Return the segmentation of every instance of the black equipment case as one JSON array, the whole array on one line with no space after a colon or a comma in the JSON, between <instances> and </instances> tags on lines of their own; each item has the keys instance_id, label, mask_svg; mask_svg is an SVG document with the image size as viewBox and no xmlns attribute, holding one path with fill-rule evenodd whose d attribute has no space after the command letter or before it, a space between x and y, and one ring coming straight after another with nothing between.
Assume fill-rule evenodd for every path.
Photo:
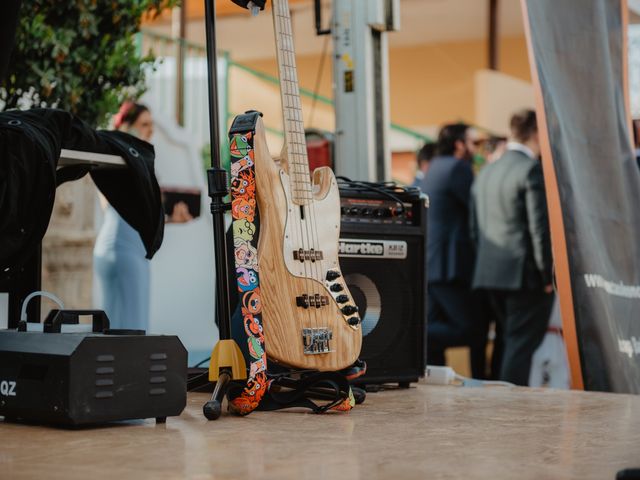
<instances>
[{"instance_id":1,"label":"black equipment case","mask_svg":"<svg viewBox=\"0 0 640 480\"><path fill-rule=\"evenodd\" d=\"M84 312L53 311L45 321L43 332L8 330L0 331L0 415L8 419L61 424L75 426L134 419L154 418L163 422L167 416L179 416L186 404L187 368L187 352L177 336L161 335L144 335L145 332L109 330L106 315L93 321L93 332L81 333L60 333L62 323L78 323L78 315ZM106 322L107 328L103 329L100 322ZM22 322L22 330L26 329L26 323Z\"/></svg>"}]
</instances>

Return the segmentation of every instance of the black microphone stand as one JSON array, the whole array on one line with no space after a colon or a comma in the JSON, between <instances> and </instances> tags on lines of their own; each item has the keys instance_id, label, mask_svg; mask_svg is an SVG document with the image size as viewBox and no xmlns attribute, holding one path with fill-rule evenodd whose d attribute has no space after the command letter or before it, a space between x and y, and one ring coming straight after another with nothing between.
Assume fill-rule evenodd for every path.
<instances>
[{"instance_id":1,"label":"black microphone stand","mask_svg":"<svg viewBox=\"0 0 640 480\"><path fill-rule=\"evenodd\" d=\"M218 95L217 90L217 65L215 23L215 0L205 0L205 17L209 97L209 110L211 153L211 168L207 170L209 195L211 199L210 209L213 219L214 254L216 270L216 287L215 291L216 317L219 328L219 341L213 349L209 366L209 380L216 383L211 399L203 407L203 413L207 419L214 420L220 417L222 401L229 385L232 380L246 379L246 365L242 354L237 344L231 337L231 316L229 300L229 286L227 266L227 250L224 213L231 207L223 201L229 193L229 181L227 171L221 167L220 156Z\"/></svg>"}]
</instances>

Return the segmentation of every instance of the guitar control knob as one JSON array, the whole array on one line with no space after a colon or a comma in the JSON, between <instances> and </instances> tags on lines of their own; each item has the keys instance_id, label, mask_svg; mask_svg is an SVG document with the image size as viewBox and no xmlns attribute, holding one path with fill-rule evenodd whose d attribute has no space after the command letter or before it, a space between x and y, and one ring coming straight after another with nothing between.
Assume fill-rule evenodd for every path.
<instances>
[{"instance_id":1,"label":"guitar control knob","mask_svg":"<svg viewBox=\"0 0 640 480\"><path fill-rule=\"evenodd\" d=\"M333 270L329 270L326 275L326 279L329 281L333 281L340 277L341 276L340 272Z\"/></svg>"},{"instance_id":2,"label":"guitar control knob","mask_svg":"<svg viewBox=\"0 0 640 480\"><path fill-rule=\"evenodd\" d=\"M343 290L343 286L341 284L337 283L330 285L330 290L333 292L339 292Z\"/></svg>"},{"instance_id":3,"label":"guitar control knob","mask_svg":"<svg viewBox=\"0 0 640 480\"><path fill-rule=\"evenodd\" d=\"M348 302L349 299L347 295L338 295L336 298L336 302L341 304L344 303Z\"/></svg>"},{"instance_id":4,"label":"guitar control knob","mask_svg":"<svg viewBox=\"0 0 640 480\"><path fill-rule=\"evenodd\" d=\"M353 316L355 317L350 317L347 321L348 324L352 326L355 326L359 324L360 322L360 318L357 316Z\"/></svg>"},{"instance_id":5,"label":"guitar control knob","mask_svg":"<svg viewBox=\"0 0 640 480\"><path fill-rule=\"evenodd\" d=\"M345 315L351 315L357 312L358 311L358 307L352 305L348 305L343 307L342 306L341 312Z\"/></svg>"}]
</instances>

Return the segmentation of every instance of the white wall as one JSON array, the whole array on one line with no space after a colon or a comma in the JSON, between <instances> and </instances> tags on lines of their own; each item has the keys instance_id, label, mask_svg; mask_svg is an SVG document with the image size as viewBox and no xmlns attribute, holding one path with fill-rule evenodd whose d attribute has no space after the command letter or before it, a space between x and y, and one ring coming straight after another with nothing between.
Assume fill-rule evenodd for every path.
<instances>
[{"instance_id":1,"label":"white wall","mask_svg":"<svg viewBox=\"0 0 640 480\"><path fill-rule=\"evenodd\" d=\"M191 140L199 155L203 146L210 143L209 125L208 84L207 62L205 57L187 57L185 61L184 70L185 76L184 120L185 128L189 134ZM153 105L153 111L154 116L161 114L168 118L174 119L176 110L176 61L174 57L166 56L155 71L147 71L147 82L148 90L140 101L145 104ZM225 139L227 135L224 106L227 67L225 58L219 57L217 66L218 78L217 84L218 94L218 103L221 131L221 140Z\"/></svg>"},{"instance_id":2,"label":"white wall","mask_svg":"<svg viewBox=\"0 0 640 480\"><path fill-rule=\"evenodd\" d=\"M156 173L161 186L186 187L201 189L201 216L188 224L166 224L163 245L151 261L151 288L150 333L177 334L190 353L190 364L203 359L218 341L218 332L214 322L214 276L215 269L213 253L212 223L202 160L189 133L154 110L154 104L147 102L154 115L155 131L152 141L156 152Z\"/></svg>"},{"instance_id":3,"label":"white wall","mask_svg":"<svg viewBox=\"0 0 640 480\"><path fill-rule=\"evenodd\" d=\"M530 83L503 73L489 70L480 70L475 75L475 112L476 124L488 129L492 132L508 136L509 132L509 123L511 115L516 111L523 108L535 108L535 103L533 87Z\"/></svg>"},{"instance_id":4,"label":"white wall","mask_svg":"<svg viewBox=\"0 0 640 480\"><path fill-rule=\"evenodd\" d=\"M631 116L634 118L640 118L640 25L630 25L629 28L628 44L629 80L629 85ZM640 5L640 1L638 1L637 4Z\"/></svg>"}]
</instances>

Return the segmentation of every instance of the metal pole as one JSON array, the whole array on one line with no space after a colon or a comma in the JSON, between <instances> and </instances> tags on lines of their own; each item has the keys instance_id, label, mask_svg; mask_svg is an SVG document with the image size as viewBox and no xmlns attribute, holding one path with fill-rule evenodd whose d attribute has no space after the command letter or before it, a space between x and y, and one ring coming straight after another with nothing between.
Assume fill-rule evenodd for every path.
<instances>
[{"instance_id":1,"label":"metal pole","mask_svg":"<svg viewBox=\"0 0 640 480\"><path fill-rule=\"evenodd\" d=\"M223 101L223 124L226 129L231 115L229 108L230 88L230 82L229 78L230 72L230 55L228 51L223 52L224 61L224 77L225 81ZM228 170L230 169L230 159L229 142L228 137L225 137L224 141L222 142L223 148L221 155L221 159L222 167Z\"/></svg>"},{"instance_id":2,"label":"metal pole","mask_svg":"<svg viewBox=\"0 0 640 480\"><path fill-rule=\"evenodd\" d=\"M220 148L219 135L219 116L217 86L217 61L215 23L215 0L205 0L205 19L206 41L209 95L209 104L210 137L212 155L211 156L211 168L220 168L219 155Z\"/></svg>"},{"instance_id":3,"label":"metal pole","mask_svg":"<svg viewBox=\"0 0 640 480\"><path fill-rule=\"evenodd\" d=\"M176 65L176 120L179 125L184 126L184 100L185 90L184 86L185 76L185 70L184 66L185 62L186 19L187 1L189 0L183 0L180 9L178 44L177 58Z\"/></svg>"},{"instance_id":4,"label":"metal pole","mask_svg":"<svg viewBox=\"0 0 640 480\"><path fill-rule=\"evenodd\" d=\"M314 3L315 22L316 32L317 35L327 35L332 33L330 29L322 29L322 9L321 0L315 0Z\"/></svg>"},{"instance_id":5,"label":"metal pole","mask_svg":"<svg viewBox=\"0 0 640 480\"><path fill-rule=\"evenodd\" d=\"M215 0L205 0L205 17L209 96L209 109L211 153L211 167L208 171L209 196L211 197L211 211L213 220L214 249L216 269L216 315L221 341L231 338L228 271L227 273L227 251L224 220L224 213L227 208L223 199L229 192L227 171L221 168L220 156L218 95L217 88L217 67L215 21Z\"/></svg>"},{"instance_id":6,"label":"metal pole","mask_svg":"<svg viewBox=\"0 0 640 480\"><path fill-rule=\"evenodd\" d=\"M492 70L499 70L499 23L498 18L499 4L499 0L489 0L489 24L488 47L488 67Z\"/></svg>"}]
</instances>

